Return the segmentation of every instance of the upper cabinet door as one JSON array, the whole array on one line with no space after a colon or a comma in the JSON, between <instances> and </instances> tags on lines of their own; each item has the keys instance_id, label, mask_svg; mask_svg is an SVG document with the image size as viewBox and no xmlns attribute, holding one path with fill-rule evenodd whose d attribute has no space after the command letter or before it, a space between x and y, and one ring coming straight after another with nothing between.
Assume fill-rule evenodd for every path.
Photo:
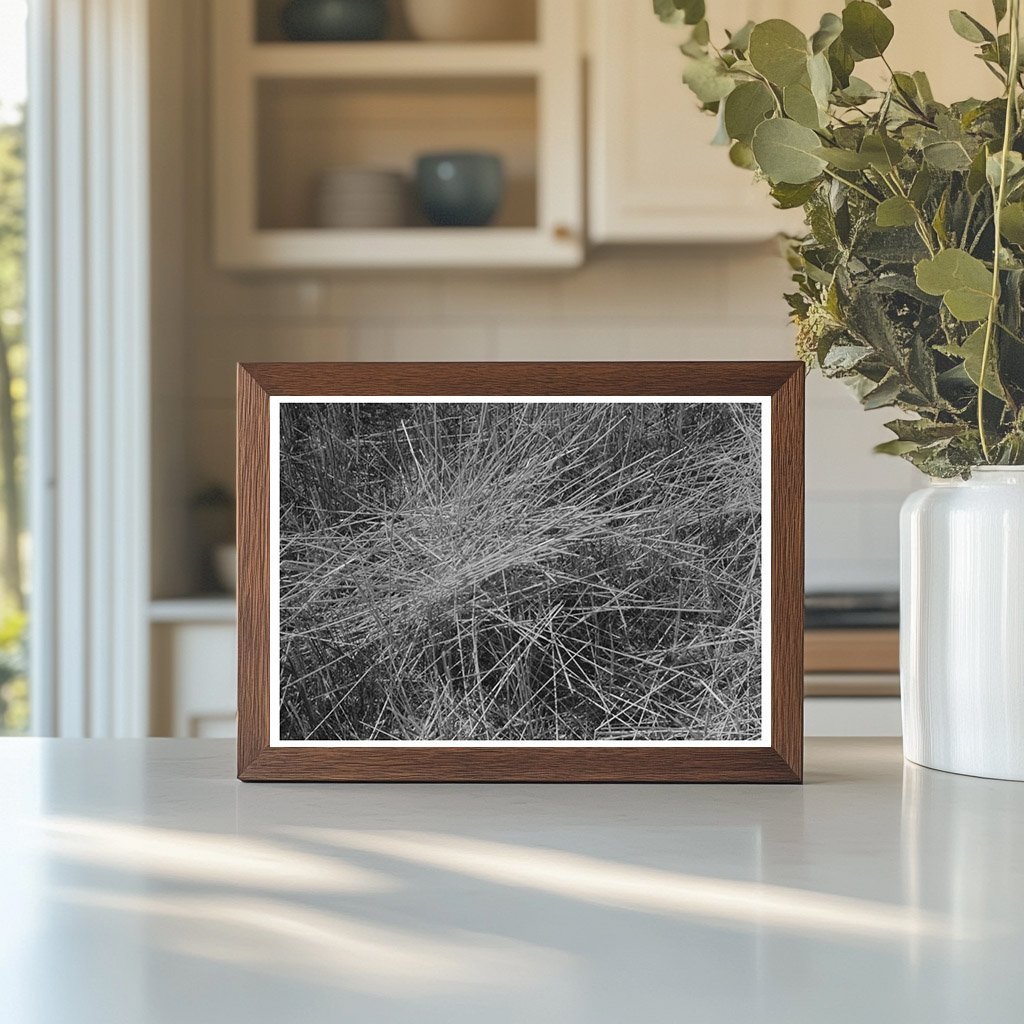
<instances>
[{"instance_id":1,"label":"upper cabinet door","mask_svg":"<svg viewBox=\"0 0 1024 1024\"><path fill-rule=\"evenodd\" d=\"M589 229L592 242L704 242L761 239L800 227L800 216L775 210L763 183L754 183L751 174L730 164L727 147L710 145L716 130L715 119L700 112L694 98L681 80L684 61L678 46L688 37L689 27L662 25L654 14L650 0L589 0ZM708 14L715 37L748 21L776 16L794 19L806 31L812 22L796 15L795 7L823 10L822 0L802 0L801 4L780 0L708 0ZM817 13L810 16L816 27Z\"/></svg>"},{"instance_id":2,"label":"upper cabinet door","mask_svg":"<svg viewBox=\"0 0 1024 1024\"><path fill-rule=\"evenodd\" d=\"M767 187L730 163L726 148L710 145L716 126L714 119L702 114L681 79L684 61L677 46L688 36L688 27L662 25L653 13L650 0L588 0L589 43L589 229L592 242L694 242L765 239L781 231L801 231L800 211L778 212L767 195ZM944 101L995 94L999 85L973 56L972 46L952 33L946 7L929 0L898 0L886 12L897 26L889 57L896 68L928 71L936 97ZM713 38L721 38L725 28L738 29L749 19L786 18L810 35L817 27L821 14L829 9L841 14L843 0L707 0ZM957 4L990 25L993 13L990 0L969 0ZM873 81L887 77L881 61L860 64L858 74Z\"/></svg>"}]
</instances>

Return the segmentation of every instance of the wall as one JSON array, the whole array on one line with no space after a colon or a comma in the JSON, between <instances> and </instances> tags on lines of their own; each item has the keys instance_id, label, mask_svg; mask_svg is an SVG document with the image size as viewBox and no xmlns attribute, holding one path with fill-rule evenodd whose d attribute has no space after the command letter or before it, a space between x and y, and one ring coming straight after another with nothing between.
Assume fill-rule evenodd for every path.
<instances>
[{"instance_id":1,"label":"wall","mask_svg":"<svg viewBox=\"0 0 1024 1024\"><path fill-rule=\"evenodd\" d=\"M241 360L624 359L715 359L792 358L792 336L781 297L788 271L770 243L760 247L663 248L596 252L588 265L572 273L409 273L242 277L216 272L209 260L205 44L202 0L185 0L186 92L180 127L184 141L181 170L186 211L183 243L184 372L179 386L161 388L184 412L181 428L187 489L233 479L234 363ZM904 495L917 484L915 471L899 461L870 454L872 445L885 438L885 413L866 415L839 384L808 380L807 520L809 589L897 585L897 512Z\"/></svg>"}]
</instances>

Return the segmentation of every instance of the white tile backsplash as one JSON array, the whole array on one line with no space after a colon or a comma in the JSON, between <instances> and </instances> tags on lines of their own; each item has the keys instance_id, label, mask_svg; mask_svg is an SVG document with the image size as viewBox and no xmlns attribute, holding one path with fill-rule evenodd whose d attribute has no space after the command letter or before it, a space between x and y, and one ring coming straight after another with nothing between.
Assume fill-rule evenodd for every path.
<instances>
[{"instance_id":1,"label":"white tile backsplash","mask_svg":"<svg viewBox=\"0 0 1024 1024\"><path fill-rule=\"evenodd\" d=\"M668 248L599 253L593 262L572 273L365 273L294 279L286 276L234 279L212 270L198 251L188 276L187 345L191 370L184 384L188 391L188 448L197 486L214 478L230 482L233 463L234 362L250 360L428 360L792 359L792 332L780 294L787 286L786 266L771 249L716 246L686 250ZM898 507L917 483L915 470L898 460L872 454L872 447L885 438L886 411L866 415L842 385L810 376L807 397L807 582L812 589L892 587L897 581Z\"/></svg>"},{"instance_id":2,"label":"white tile backsplash","mask_svg":"<svg viewBox=\"0 0 1024 1024\"><path fill-rule=\"evenodd\" d=\"M563 276L540 273L527 274L511 271L503 275L464 273L448 273L443 276L440 288L436 290L442 304L442 315L452 321L470 318L499 321L504 324L514 323L521 320L550 322L562 314L561 287Z\"/></svg>"},{"instance_id":3,"label":"white tile backsplash","mask_svg":"<svg viewBox=\"0 0 1024 1024\"><path fill-rule=\"evenodd\" d=\"M420 321L441 319L443 314L443 297L437 276L411 273L407 275L357 274L348 279L334 280L327 288L327 315L333 320L356 321L383 319L395 319Z\"/></svg>"},{"instance_id":4,"label":"white tile backsplash","mask_svg":"<svg viewBox=\"0 0 1024 1024\"><path fill-rule=\"evenodd\" d=\"M414 322L402 322L391 327L391 358L401 361L432 361L436 360L477 361L492 359L494 332L496 328L492 324L478 323L468 325L460 323L419 324Z\"/></svg>"},{"instance_id":5,"label":"white tile backsplash","mask_svg":"<svg viewBox=\"0 0 1024 1024\"><path fill-rule=\"evenodd\" d=\"M714 322L721 314L726 294L723 265L696 248L683 253L646 250L615 255L599 254L585 267L561 277L560 284L562 314L571 317L599 317L621 322L662 318L679 322Z\"/></svg>"},{"instance_id":6,"label":"white tile backsplash","mask_svg":"<svg viewBox=\"0 0 1024 1024\"><path fill-rule=\"evenodd\" d=\"M186 271L189 311L193 317L253 321L267 319L316 321L324 315L327 304L327 289L321 280L287 276L279 278L262 275L235 275L211 273L204 259L197 263L191 261Z\"/></svg>"},{"instance_id":7,"label":"white tile backsplash","mask_svg":"<svg viewBox=\"0 0 1024 1024\"><path fill-rule=\"evenodd\" d=\"M627 331L625 327L596 318L592 320L562 320L551 323L507 323L497 326L494 353L496 359L512 361L521 360L544 361L552 360L593 361L626 359Z\"/></svg>"}]
</instances>

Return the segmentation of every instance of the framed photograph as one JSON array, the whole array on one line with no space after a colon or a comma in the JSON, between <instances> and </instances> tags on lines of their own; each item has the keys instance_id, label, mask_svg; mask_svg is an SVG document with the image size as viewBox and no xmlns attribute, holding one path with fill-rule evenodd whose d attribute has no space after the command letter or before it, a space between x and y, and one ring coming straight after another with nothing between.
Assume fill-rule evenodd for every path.
<instances>
[{"instance_id":1,"label":"framed photograph","mask_svg":"<svg viewBox=\"0 0 1024 1024\"><path fill-rule=\"evenodd\" d=\"M796 362L646 363L250 364L238 368L239 711L238 770L242 780L702 782L799 782L802 774L803 515L803 365Z\"/></svg>"}]
</instances>

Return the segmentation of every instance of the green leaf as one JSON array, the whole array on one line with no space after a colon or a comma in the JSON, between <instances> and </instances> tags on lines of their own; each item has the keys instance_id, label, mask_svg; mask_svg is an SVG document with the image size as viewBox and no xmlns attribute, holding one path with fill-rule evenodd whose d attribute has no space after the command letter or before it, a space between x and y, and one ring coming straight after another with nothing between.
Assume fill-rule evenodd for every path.
<instances>
[{"instance_id":1,"label":"green leaf","mask_svg":"<svg viewBox=\"0 0 1024 1024\"><path fill-rule=\"evenodd\" d=\"M885 200L876 208L875 221L877 226L881 228L911 226L917 222L917 215L914 207L910 200L897 196Z\"/></svg>"},{"instance_id":2,"label":"green leaf","mask_svg":"<svg viewBox=\"0 0 1024 1024\"><path fill-rule=\"evenodd\" d=\"M854 171L863 170L871 166L870 159L858 152L845 149L829 147L820 147L813 151L818 156L825 160L831 165L845 171Z\"/></svg>"},{"instance_id":3,"label":"green leaf","mask_svg":"<svg viewBox=\"0 0 1024 1024\"><path fill-rule=\"evenodd\" d=\"M807 69L811 92L819 108L823 114L822 125L826 124L831 92L833 87L833 77L827 58L823 53L811 57L807 63Z\"/></svg>"},{"instance_id":4,"label":"green leaf","mask_svg":"<svg viewBox=\"0 0 1024 1024\"><path fill-rule=\"evenodd\" d=\"M933 405L940 401L936 368L934 355L928 343L919 330L910 339L907 367L907 372L915 388L924 399L926 404Z\"/></svg>"},{"instance_id":5,"label":"green leaf","mask_svg":"<svg viewBox=\"0 0 1024 1024\"><path fill-rule=\"evenodd\" d=\"M684 56L695 59L709 59L709 53L706 45L703 45L696 40L692 38L679 46L680 51Z\"/></svg>"},{"instance_id":6,"label":"green leaf","mask_svg":"<svg viewBox=\"0 0 1024 1024\"><path fill-rule=\"evenodd\" d=\"M820 140L815 132L787 119L773 119L760 123L754 133L752 147L757 163L766 177L773 183L803 184L818 179L827 164L814 152L819 148Z\"/></svg>"},{"instance_id":7,"label":"green leaf","mask_svg":"<svg viewBox=\"0 0 1024 1024\"><path fill-rule=\"evenodd\" d=\"M808 81L802 81L786 86L783 90L783 106L786 114L790 119L807 128L816 129L824 126L823 114L812 92Z\"/></svg>"},{"instance_id":8,"label":"green leaf","mask_svg":"<svg viewBox=\"0 0 1024 1024\"><path fill-rule=\"evenodd\" d=\"M900 102L911 109L921 105L921 98L918 94L917 84L912 76L901 72L895 72L892 77L892 82Z\"/></svg>"},{"instance_id":9,"label":"green leaf","mask_svg":"<svg viewBox=\"0 0 1024 1024\"><path fill-rule=\"evenodd\" d=\"M913 441L919 444L926 444L951 438L962 433L964 429L963 424L953 423L941 423L921 418L916 420L896 420L886 423L885 427L896 435L899 440Z\"/></svg>"},{"instance_id":10,"label":"green leaf","mask_svg":"<svg viewBox=\"0 0 1024 1024\"><path fill-rule=\"evenodd\" d=\"M872 355L872 349L863 346L843 344L833 344L819 359L823 370L831 372L845 372L855 369L866 359Z\"/></svg>"},{"instance_id":11,"label":"green leaf","mask_svg":"<svg viewBox=\"0 0 1024 1024\"><path fill-rule=\"evenodd\" d=\"M826 197L819 194L811 201L805 204L805 218L815 241L818 245L830 252L836 252L842 248L839 238L834 212L831 204Z\"/></svg>"},{"instance_id":12,"label":"green leaf","mask_svg":"<svg viewBox=\"0 0 1024 1024\"><path fill-rule=\"evenodd\" d=\"M947 188L943 193L931 223L941 246L946 247L949 242L948 233L946 227L946 220L949 208L950 192Z\"/></svg>"},{"instance_id":13,"label":"green leaf","mask_svg":"<svg viewBox=\"0 0 1024 1024\"><path fill-rule=\"evenodd\" d=\"M1024 157L1012 150L1006 156L1006 176L1008 191L1013 191L1016 183L1024 173ZM986 164L986 177L993 190L997 190L999 185L1003 166L1003 155L1001 151L988 157Z\"/></svg>"},{"instance_id":14,"label":"green leaf","mask_svg":"<svg viewBox=\"0 0 1024 1024\"><path fill-rule=\"evenodd\" d=\"M959 346L939 346L937 350L953 358L963 360L963 369L975 386L980 386L986 328L985 325L981 325ZM998 398L1005 400L1006 396L997 372L995 342L990 343L989 357L985 372L985 391Z\"/></svg>"},{"instance_id":15,"label":"green leaf","mask_svg":"<svg viewBox=\"0 0 1024 1024\"><path fill-rule=\"evenodd\" d=\"M758 168L753 152L749 145L741 141L735 141L730 149L729 156L731 163L736 166L748 170L757 170Z\"/></svg>"},{"instance_id":16,"label":"green leaf","mask_svg":"<svg viewBox=\"0 0 1024 1024\"><path fill-rule=\"evenodd\" d=\"M853 0L843 10L843 38L860 59L867 59L879 57L885 52L894 35L894 25L879 8L865 0Z\"/></svg>"},{"instance_id":17,"label":"green leaf","mask_svg":"<svg viewBox=\"0 0 1024 1024\"><path fill-rule=\"evenodd\" d=\"M918 442L906 440L892 440L875 445L873 449L874 453L901 456L909 452L917 450L920 446Z\"/></svg>"},{"instance_id":18,"label":"green leaf","mask_svg":"<svg viewBox=\"0 0 1024 1024\"><path fill-rule=\"evenodd\" d=\"M927 294L942 296L947 307L954 317L964 322L973 322L986 318L989 312L992 273L982 261L959 249L946 249L930 259L923 260L917 264L915 270L918 287Z\"/></svg>"},{"instance_id":19,"label":"green leaf","mask_svg":"<svg viewBox=\"0 0 1024 1024\"><path fill-rule=\"evenodd\" d=\"M681 52L686 56L693 58L709 58L707 49L710 41L710 30L707 20L702 20L694 26L689 39L680 46Z\"/></svg>"},{"instance_id":20,"label":"green leaf","mask_svg":"<svg viewBox=\"0 0 1024 1024\"><path fill-rule=\"evenodd\" d=\"M763 120L775 111L775 99L769 88L761 82L746 82L737 86L725 101L725 126L731 138L749 145L752 139L754 131Z\"/></svg>"},{"instance_id":21,"label":"green leaf","mask_svg":"<svg viewBox=\"0 0 1024 1024\"><path fill-rule=\"evenodd\" d=\"M742 28L731 34L729 40L724 49L740 53L746 53L749 47L751 33L756 23L752 21L748 21Z\"/></svg>"},{"instance_id":22,"label":"green leaf","mask_svg":"<svg viewBox=\"0 0 1024 1024\"><path fill-rule=\"evenodd\" d=\"M919 170L915 176L908 194L909 199L918 206L922 205L928 196L934 181L933 173L927 164L922 164Z\"/></svg>"},{"instance_id":23,"label":"green leaf","mask_svg":"<svg viewBox=\"0 0 1024 1024\"><path fill-rule=\"evenodd\" d=\"M975 44L980 44L987 41L991 42L995 40L995 36L979 22L964 11L949 10L949 19L954 31L963 38Z\"/></svg>"},{"instance_id":24,"label":"green leaf","mask_svg":"<svg viewBox=\"0 0 1024 1024\"><path fill-rule=\"evenodd\" d=\"M817 181L797 185L782 182L772 186L771 194L779 209L793 209L803 206L816 192L818 185Z\"/></svg>"},{"instance_id":25,"label":"green leaf","mask_svg":"<svg viewBox=\"0 0 1024 1024\"><path fill-rule=\"evenodd\" d=\"M1006 206L1002 212L1001 225L1001 234L1004 239L1016 245L1024 246L1024 203L1014 203Z\"/></svg>"},{"instance_id":26,"label":"green leaf","mask_svg":"<svg viewBox=\"0 0 1024 1024\"><path fill-rule=\"evenodd\" d=\"M976 322L987 317L990 304L989 296L983 294L976 289L964 289L949 290L944 297L944 302L954 317L964 323Z\"/></svg>"},{"instance_id":27,"label":"green leaf","mask_svg":"<svg viewBox=\"0 0 1024 1024\"><path fill-rule=\"evenodd\" d=\"M1007 11L1007 0L993 0L993 7L997 25L1006 17Z\"/></svg>"},{"instance_id":28,"label":"green leaf","mask_svg":"<svg viewBox=\"0 0 1024 1024\"><path fill-rule=\"evenodd\" d=\"M717 60L696 58L689 60L683 74L683 80L700 101L706 104L720 101L729 95L737 84Z\"/></svg>"},{"instance_id":29,"label":"green leaf","mask_svg":"<svg viewBox=\"0 0 1024 1024\"><path fill-rule=\"evenodd\" d=\"M831 13L827 13L821 16L819 29L811 36L811 43L812 53L816 55L828 49L835 40L839 38L843 30L843 23L841 18Z\"/></svg>"},{"instance_id":30,"label":"green leaf","mask_svg":"<svg viewBox=\"0 0 1024 1024\"><path fill-rule=\"evenodd\" d=\"M876 98L880 95L870 84L855 76L851 76L847 86L841 90L841 95L844 101L854 105L858 105Z\"/></svg>"},{"instance_id":31,"label":"green leaf","mask_svg":"<svg viewBox=\"0 0 1024 1024\"><path fill-rule=\"evenodd\" d=\"M912 77L917 87L918 94L926 104L934 103L934 95L928 78L925 72L921 71L913 72Z\"/></svg>"},{"instance_id":32,"label":"green leaf","mask_svg":"<svg viewBox=\"0 0 1024 1024\"><path fill-rule=\"evenodd\" d=\"M844 89L850 85L852 72L855 66L855 55L842 36L827 49L828 60L837 88Z\"/></svg>"},{"instance_id":33,"label":"green leaf","mask_svg":"<svg viewBox=\"0 0 1024 1024\"><path fill-rule=\"evenodd\" d=\"M781 87L796 83L805 73L809 52L807 39L795 26L781 19L772 19L756 25L752 31L747 56L754 68L770 82Z\"/></svg>"},{"instance_id":34,"label":"green leaf","mask_svg":"<svg viewBox=\"0 0 1024 1024\"><path fill-rule=\"evenodd\" d=\"M653 0L653 7L655 13L663 23L695 25L705 17L705 0Z\"/></svg>"},{"instance_id":35,"label":"green leaf","mask_svg":"<svg viewBox=\"0 0 1024 1024\"><path fill-rule=\"evenodd\" d=\"M655 13L663 23L678 23L682 21L685 13L675 4L674 0L653 0L653 8Z\"/></svg>"},{"instance_id":36,"label":"green leaf","mask_svg":"<svg viewBox=\"0 0 1024 1024\"><path fill-rule=\"evenodd\" d=\"M986 185L986 168L988 156L988 151L986 147L982 147L971 160L966 181L966 186L969 194L975 196Z\"/></svg>"},{"instance_id":37,"label":"green leaf","mask_svg":"<svg viewBox=\"0 0 1024 1024\"><path fill-rule=\"evenodd\" d=\"M901 382L898 376L894 374L863 396L861 400L863 407L868 411L893 405L899 397L902 390Z\"/></svg>"},{"instance_id":38,"label":"green leaf","mask_svg":"<svg viewBox=\"0 0 1024 1024\"><path fill-rule=\"evenodd\" d=\"M893 139L879 134L871 134L864 137L861 145L860 152L869 162L870 166L884 173L892 173L903 159L904 152L900 144Z\"/></svg>"},{"instance_id":39,"label":"green leaf","mask_svg":"<svg viewBox=\"0 0 1024 1024\"><path fill-rule=\"evenodd\" d=\"M683 0L685 13L684 22L689 25L696 25L705 18L706 11L705 0Z\"/></svg>"},{"instance_id":40,"label":"green leaf","mask_svg":"<svg viewBox=\"0 0 1024 1024\"><path fill-rule=\"evenodd\" d=\"M993 43L987 42L981 46L978 56L983 60L1008 73L1010 42L1008 33L1004 33L999 36L997 41Z\"/></svg>"},{"instance_id":41,"label":"green leaf","mask_svg":"<svg viewBox=\"0 0 1024 1024\"><path fill-rule=\"evenodd\" d=\"M959 171L968 170L971 165L971 158L961 143L943 140L924 145L922 151L924 159L936 169L948 171Z\"/></svg>"}]
</instances>

